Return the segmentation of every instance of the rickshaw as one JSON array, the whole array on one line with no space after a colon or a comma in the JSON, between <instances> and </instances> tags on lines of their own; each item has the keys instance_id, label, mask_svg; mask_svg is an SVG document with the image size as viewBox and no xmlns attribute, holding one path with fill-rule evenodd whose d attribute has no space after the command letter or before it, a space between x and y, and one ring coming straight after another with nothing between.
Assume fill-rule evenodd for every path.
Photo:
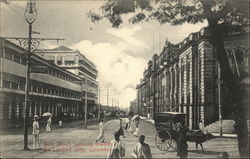
<instances>
[{"instance_id":1,"label":"rickshaw","mask_svg":"<svg viewBox=\"0 0 250 159\"><path fill-rule=\"evenodd\" d=\"M157 131L155 137L155 143L158 149L159 149L162 151L166 151L171 147L174 149L176 149L176 143L178 135L176 131L173 129L174 123L175 122L179 122L183 125L184 125L186 116L186 114L177 112L163 112L156 114L154 118L156 131Z\"/></svg>"}]
</instances>

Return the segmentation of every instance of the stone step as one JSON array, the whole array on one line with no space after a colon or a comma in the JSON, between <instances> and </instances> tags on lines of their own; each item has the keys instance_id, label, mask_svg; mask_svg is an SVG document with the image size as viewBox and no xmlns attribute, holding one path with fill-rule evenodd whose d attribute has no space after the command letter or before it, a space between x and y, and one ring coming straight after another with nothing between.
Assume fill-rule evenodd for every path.
<instances>
[{"instance_id":1,"label":"stone step","mask_svg":"<svg viewBox=\"0 0 250 159\"><path fill-rule=\"evenodd\" d=\"M226 133L230 134L235 132L234 129L234 121L232 120L223 120L222 123L222 132L225 133ZM208 132L214 133L218 133L220 128L219 127L220 124L219 121L217 121L213 123L208 125L209 126L204 127L208 130Z\"/></svg>"}]
</instances>

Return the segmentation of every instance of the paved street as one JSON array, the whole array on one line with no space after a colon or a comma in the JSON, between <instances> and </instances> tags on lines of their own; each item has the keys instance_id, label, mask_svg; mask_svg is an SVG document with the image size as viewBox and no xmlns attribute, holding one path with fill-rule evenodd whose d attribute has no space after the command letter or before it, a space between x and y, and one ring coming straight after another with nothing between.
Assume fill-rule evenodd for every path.
<instances>
[{"instance_id":1,"label":"paved street","mask_svg":"<svg viewBox=\"0 0 250 159\"><path fill-rule=\"evenodd\" d=\"M109 147L108 142L113 138L113 133L119 126L119 120L113 120L107 122L104 124L106 131L105 133L106 143L102 144L96 144L95 139L98 134L98 128L97 124L88 126L88 130L84 130L84 125L82 124L77 126L73 128L64 128L53 130L49 133L44 132L40 134L41 144L41 150L29 151L23 151L23 136L20 134L6 134L1 136L1 141L3 146L1 148L1 158L15 158L19 157L28 158L28 157L35 158L88 158L92 157L97 158L105 158ZM219 152L225 151L229 153L231 157L237 157L239 156L237 148L237 138L217 138L207 142L203 144L205 152L205 154L202 154L201 150L195 151L195 143L188 143L189 149L189 158L215 158ZM140 124L140 134L144 134L146 137L146 143L149 143L154 158L176 158L176 152L172 150L167 151L163 152L157 149L154 142L154 137L155 131L154 126L150 123L143 120ZM126 138L120 137L125 142L126 146L126 157L130 157L133 147L138 139L131 134L125 132ZM29 147L32 148L32 137L33 136L29 135ZM43 126L41 129L45 129Z\"/></svg>"}]
</instances>

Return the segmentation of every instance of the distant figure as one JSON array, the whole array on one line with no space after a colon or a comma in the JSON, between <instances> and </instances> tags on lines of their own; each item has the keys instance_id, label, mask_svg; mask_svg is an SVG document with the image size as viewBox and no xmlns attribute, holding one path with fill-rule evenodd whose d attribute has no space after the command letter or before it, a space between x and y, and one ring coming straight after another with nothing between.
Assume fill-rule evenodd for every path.
<instances>
[{"instance_id":1,"label":"distant figure","mask_svg":"<svg viewBox=\"0 0 250 159\"><path fill-rule=\"evenodd\" d=\"M59 126L61 129L62 125L62 120L60 120L59 122Z\"/></svg>"},{"instance_id":2,"label":"distant figure","mask_svg":"<svg viewBox=\"0 0 250 159\"><path fill-rule=\"evenodd\" d=\"M139 133L139 117L140 116L136 117L134 121L135 121L135 125L136 129L134 133L134 136L137 137L138 137Z\"/></svg>"},{"instance_id":3,"label":"distant figure","mask_svg":"<svg viewBox=\"0 0 250 159\"><path fill-rule=\"evenodd\" d=\"M204 124L202 120L200 120L199 125L199 129L202 133L207 134L207 132L205 128L204 129Z\"/></svg>"},{"instance_id":4,"label":"distant figure","mask_svg":"<svg viewBox=\"0 0 250 159\"><path fill-rule=\"evenodd\" d=\"M104 132L103 119L100 119L99 128L99 134L96 140L96 142L101 141L103 143L104 143L105 137L104 136Z\"/></svg>"},{"instance_id":5,"label":"distant figure","mask_svg":"<svg viewBox=\"0 0 250 159\"><path fill-rule=\"evenodd\" d=\"M129 118L128 131L128 132L133 133L132 125L131 121L132 123L131 118Z\"/></svg>"},{"instance_id":6,"label":"distant figure","mask_svg":"<svg viewBox=\"0 0 250 159\"><path fill-rule=\"evenodd\" d=\"M36 115L34 116L33 129L32 133L33 135L33 149L35 150L39 149L39 145L40 147L39 142L39 124L38 119L39 119L38 115Z\"/></svg>"},{"instance_id":7,"label":"distant figure","mask_svg":"<svg viewBox=\"0 0 250 159\"><path fill-rule=\"evenodd\" d=\"M151 149L150 151L150 146L143 141L145 141L145 137L144 135L140 135L139 139L139 143L137 143L133 150L132 155L133 158L144 159L150 159L152 158Z\"/></svg>"},{"instance_id":8,"label":"distant figure","mask_svg":"<svg viewBox=\"0 0 250 159\"><path fill-rule=\"evenodd\" d=\"M125 118L125 130L128 130L129 123L129 119L127 118Z\"/></svg>"},{"instance_id":9,"label":"distant figure","mask_svg":"<svg viewBox=\"0 0 250 159\"><path fill-rule=\"evenodd\" d=\"M125 156L126 149L125 148L125 144L121 141L119 137L120 137L120 135L117 131L116 133L115 131L114 136L115 139L111 140L110 145L109 151L107 157L108 159L112 158L117 159L121 158Z\"/></svg>"},{"instance_id":10,"label":"distant figure","mask_svg":"<svg viewBox=\"0 0 250 159\"><path fill-rule=\"evenodd\" d=\"M51 125L51 119L52 117L50 115L48 121L47 119L46 131L49 132L51 131L51 127L50 129Z\"/></svg>"},{"instance_id":11,"label":"distant figure","mask_svg":"<svg viewBox=\"0 0 250 159\"><path fill-rule=\"evenodd\" d=\"M221 152L218 156L217 155L218 159L229 159L229 154L226 152Z\"/></svg>"},{"instance_id":12,"label":"distant figure","mask_svg":"<svg viewBox=\"0 0 250 159\"><path fill-rule=\"evenodd\" d=\"M120 129L119 127L118 132L121 136L125 137L122 125L122 118L120 118Z\"/></svg>"}]
</instances>

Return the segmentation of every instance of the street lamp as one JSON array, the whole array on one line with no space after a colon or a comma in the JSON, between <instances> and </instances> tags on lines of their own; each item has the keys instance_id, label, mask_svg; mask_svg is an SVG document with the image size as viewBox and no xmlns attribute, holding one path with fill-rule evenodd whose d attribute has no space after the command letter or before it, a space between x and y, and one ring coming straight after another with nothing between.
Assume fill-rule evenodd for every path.
<instances>
[{"instance_id":1,"label":"street lamp","mask_svg":"<svg viewBox=\"0 0 250 159\"><path fill-rule=\"evenodd\" d=\"M24 112L24 150L29 150L28 145L28 134L27 117L27 108L29 104L29 99L30 81L30 62L31 50L32 41L32 25L34 21L35 21L37 16L37 12L36 8L35 3L34 1L29 1L28 0L27 5L25 12L25 19L29 26L28 35L29 33L28 42L28 47L27 64L26 78L25 95Z\"/></svg>"},{"instance_id":2,"label":"street lamp","mask_svg":"<svg viewBox=\"0 0 250 159\"><path fill-rule=\"evenodd\" d=\"M32 38L32 33L39 33L37 32L33 32L32 29L32 25L36 19L37 18L37 14L36 5L34 0L29 0L27 3L27 7L26 7L24 15L25 19L29 26L28 33L28 38L24 37L2 37L5 39L14 39L19 41L19 45L24 49L28 51L26 55L26 61L27 59L26 68L27 66L26 75L25 95L24 106L24 111L23 109L24 115L24 150L29 150L28 145L28 135L27 118L26 120L27 114L27 108L29 104L29 100L30 80L30 61L31 53L33 53L38 47L41 41L48 40L55 40L58 42L59 40L63 40L65 39L53 38Z\"/></svg>"}]
</instances>

